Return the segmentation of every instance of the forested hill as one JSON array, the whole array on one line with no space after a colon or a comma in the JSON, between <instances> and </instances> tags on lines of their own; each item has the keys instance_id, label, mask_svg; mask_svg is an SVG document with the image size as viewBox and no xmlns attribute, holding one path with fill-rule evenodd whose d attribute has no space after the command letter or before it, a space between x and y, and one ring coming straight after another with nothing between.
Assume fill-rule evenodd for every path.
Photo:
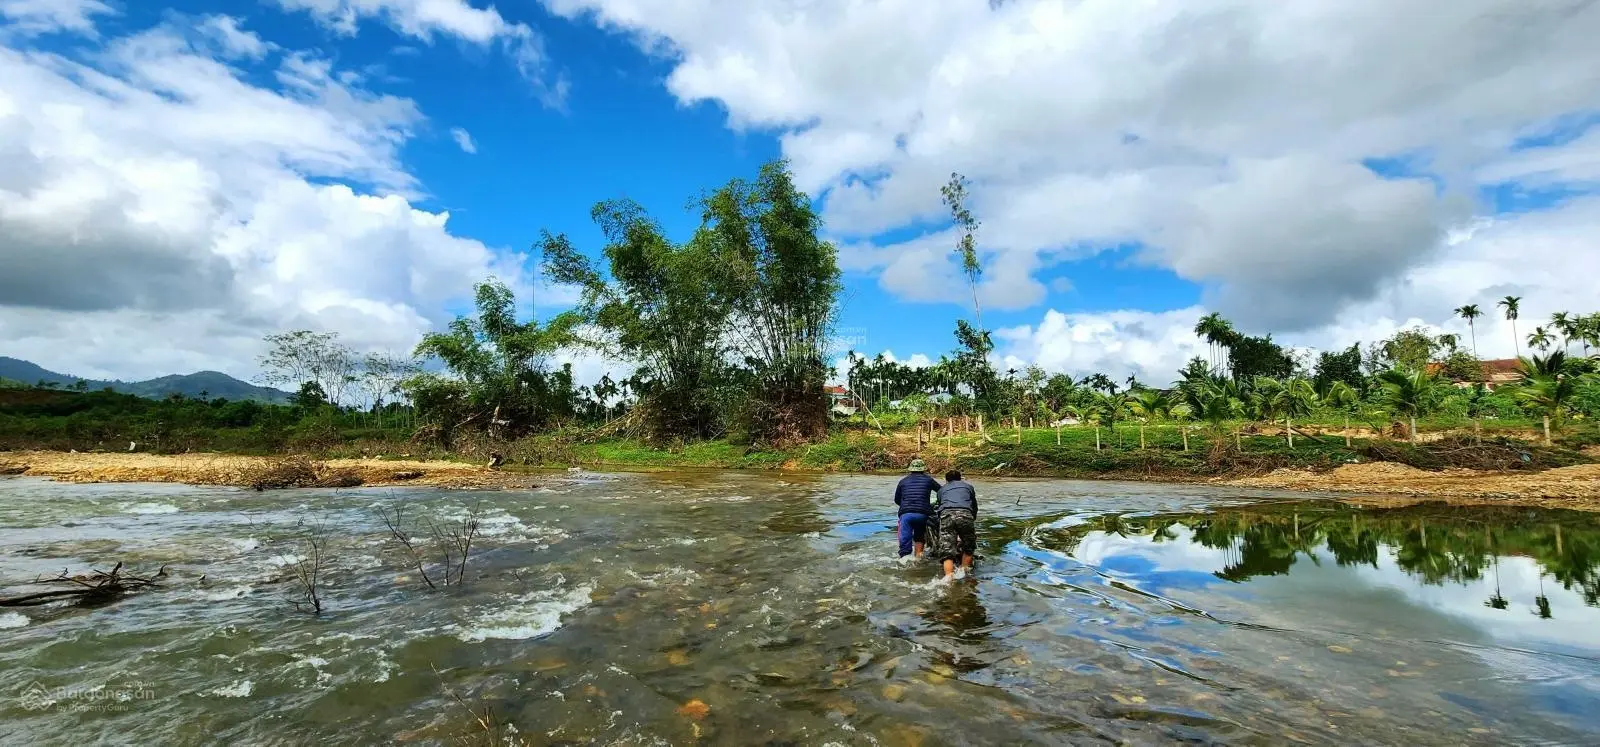
<instances>
[{"instance_id":1,"label":"forested hill","mask_svg":"<svg viewBox=\"0 0 1600 747\"><path fill-rule=\"evenodd\" d=\"M27 361L0 356L0 379L6 379L30 386L42 382L65 389L74 388L80 380L84 382L83 389L94 391L110 387L116 391L154 399L164 398L176 393L191 398L221 398L233 401L250 400L280 404L288 401L291 395L280 390L256 386L219 372L205 371L184 375L172 375L136 382L90 380L51 371Z\"/></svg>"}]
</instances>

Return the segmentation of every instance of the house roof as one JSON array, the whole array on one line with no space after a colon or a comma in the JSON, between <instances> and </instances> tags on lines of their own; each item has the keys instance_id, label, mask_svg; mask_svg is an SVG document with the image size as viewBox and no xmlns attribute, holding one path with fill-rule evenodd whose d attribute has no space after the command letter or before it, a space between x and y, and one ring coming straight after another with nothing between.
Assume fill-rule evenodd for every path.
<instances>
[{"instance_id":1,"label":"house roof","mask_svg":"<svg viewBox=\"0 0 1600 747\"><path fill-rule=\"evenodd\" d=\"M1511 359L1501 359L1483 360L1479 362L1485 375L1486 380L1493 381L1505 381L1518 377L1520 361L1516 358ZM1444 367L1439 363L1428 363L1426 369L1431 374L1438 374Z\"/></svg>"},{"instance_id":2,"label":"house roof","mask_svg":"<svg viewBox=\"0 0 1600 747\"><path fill-rule=\"evenodd\" d=\"M845 386L829 385L825 385L824 389L826 394L849 394L849 390Z\"/></svg>"}]
</instances>

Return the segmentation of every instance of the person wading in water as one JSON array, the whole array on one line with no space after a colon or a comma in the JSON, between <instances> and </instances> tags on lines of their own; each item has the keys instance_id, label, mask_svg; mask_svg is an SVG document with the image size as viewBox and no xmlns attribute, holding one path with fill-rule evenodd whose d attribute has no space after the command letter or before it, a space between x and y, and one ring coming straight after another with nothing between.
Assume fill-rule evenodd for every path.
<instances>
[{"instance_id":1,"label":"person wading in water","mask_svg":"<svg viewBox=\"0 0 1600 747\"><path fill-rule=\"evenodd\" d=\"M908 474L899 481L896 488L894 500L898 508L899 557L903 558L913 554L918 558L923 557L928 517L932 514L931 496L938 493L941 488L937 481L927 474L925 462L919 458L912 460L908 468Z\"/></svg>"},{"instance_id":2,"label":"person wading in water","mask_svg":"<svg viewBox=\"0 0 1600 747\"><path fill-rule=\"evenodd\" d=\"M975 527L977 504L975 488L963 479L960 470L950 470L945 476L947 481L938 491L938 511L937 518L939 530L936 557L942 561L946 579L953 578L956 568L956 560L960 561L963 578L972 567L976 544Z\"/></svg>"}]
</instances>

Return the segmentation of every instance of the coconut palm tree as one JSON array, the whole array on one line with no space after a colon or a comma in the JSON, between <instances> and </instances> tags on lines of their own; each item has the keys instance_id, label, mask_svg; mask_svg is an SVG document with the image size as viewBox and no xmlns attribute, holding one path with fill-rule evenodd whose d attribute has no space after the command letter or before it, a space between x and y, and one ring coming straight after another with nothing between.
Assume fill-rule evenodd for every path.
<instances>
[{"instance_id":1,"label":"coconut palm tree","mask_svg":"<svg viewBox=\"0 0 1600 747\"><path fill-rule=\"evenodd\" d=\"M1527 337L1527 342L1530 348L1537 348L1543 351L1547 351L1555 339L1545 327L1539 326Z\"/></svg>"},{"instance_id":2,"label":"coconut palm tree","mask_svg":"<svg viewBox=\"0 0 1600 747\"><path fill-rule=\"evenodd\" d=\"M1145 388L1135 391L1130 398L1129 407L1133 414L1141 419L1140 432L1140 449L1145 448L1145 426L1173 418L1175 408L1179 403L1167 393L1154 389Z\"/></svg>"},{"instance_id":3,"label":"coconut palm tree","mask_svg":"<svg viewBox=\"0 0 1600 747\"><path fill-rule=\"evenodd\" d=\"M1283 381L1259 375L1253 382L1254 398L1259 413L1273 423L1280 417L1284 420L1287 443L1290 448L1294 448L1292 420L1307 415L1314 409L1317 399L1315 391L1308 379L1299 378Z\"/></svg>"},{"instance_id":4,"label":"coconut palm tree","mask_svg":"<svg viewBox=\"0 0 1600 747\"><path fill-rule=\"evenodd\" d=\"M1478 352L1476 347L1475 334L1475 320L1483 315L1483 313L1477 304L1468 304L1455 309L1454 313L1468 322L1471 335L1474 359L1478 359Z\"/></svg>"},{"instance_id":5,"label":"coconut palm tree","mask_svg":"<svg viewBox=\"0 0 1600 747\"><path fill-rule=\"evenodd\" d=\"M1427 372L1426 368L1407 369L1398 367L1382 372L1378 377L1380 400L1392 411L1409 419L1409 440L1414 444L1418 442L1416 418L1428 414L1436 405L1439 386L1437 378Z\"/></svg>"},{"instance_id":6,"label":"coconut palm tree","mask_svg":"<svg viewBox=\"0 0 1600 747\"><path fill-rule=\"evenodd\" d=\"M1518 361L1522 384L1513 394L1516 398L1540 414L1543 422L1544 445L1552 445L1552 421L1559 425L1567 404L1575 394L1579 377L1573 374L1571 363L1560 350L1541 357L1523 358Z\"/></svg>"},{"instance_id":7,"label":"coconut palm tree","mask_svg":"<svg viewBox=\"0 0 1600 747\"><path fill-rule=\"evenodd\" d=\"M1503 308L1505 318L1512 323L1514 347L1519 358L1520 356L1520 341L1518 337L1516 326L1516 322L1519 317L1520 305L1521 297L1508 295L1498 302L1497 305Z\"/></svg>"},{"instance_id":8,"label":"coconut palm tree","mask_svg":"<svg viewBox=\"0 0 1600 747\"><path fill-rule=\"evenodd\" d=\"M1351 447L1350 424L1350 414L1360 401L1360 395L1347 382L1340 380L1332 383L1322 402L1344 414L1344 430L1346 447Z\"/></svg>"}]
</instances>

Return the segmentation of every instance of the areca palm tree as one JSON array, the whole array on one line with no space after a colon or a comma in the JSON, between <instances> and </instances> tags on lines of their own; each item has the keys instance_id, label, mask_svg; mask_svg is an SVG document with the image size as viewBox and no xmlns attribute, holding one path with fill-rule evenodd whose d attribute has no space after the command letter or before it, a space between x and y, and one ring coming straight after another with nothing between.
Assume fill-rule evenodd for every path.
<instances>
[{"instance_id":1,"label":"areca palm tree","mask_svg":"<svg viewBox=\"0 0 1600 747\"><path fill-rule=\"evenodd\" d=\"M1407 369L1393 368L1379 374L1380 399L1392 411L1409 419L1409 441L1414 444L1419 441L1416 424L1417 417L1425 415L1435 408L1439 386L1437 378L1427 372L1426 368Z\"/></svg>"},{"instance_id":2,"label":"areca palm tree","mask_svg":"<svg viewBox=\"0 0 1600 747\"><path fill-rule=\"evenodd\" d=\"M1527 342L1530 348L1537 348L1543 351L1547 351L1555 339L1544 327L1539 326L1527 337Z\"/></svg>"},{"instance_id":3,"label":"areca palm tree","mask_svg":"<svg viewBox=\"0 0 1600 747\"><path fill-rule=\"evenodd\" d=\"M1472 341L1474 359L1478 359L1478 352L1476 347L1475 334L1475 320L1483 315L1483 313L1477 304L1468 304L1455 309L1454 313L1468 322Z\"/></svg>"},{"instance_id":4,"label":"areca palm tree","mask_svg":"<svg viewBox=\"0 0 1600 747\"><path fill-rule=\"evenodd\" d=\"M1514 347L1517 354L1520 358L1520 343L1516 327L1516 322L1519 317L1520 305L1521 297L1508 295L1499 301L1497 305L1503 308L1505 319L1511 322L1513 331L1513 335Z\"/></svg>"},{"instance_id":5,"label":"areca palm tree","mask_svg":"<svg viewBox=\"0 0 1600 747\"><path fill-rule=\"evenodd\" d=\"M1578 335L1580 318L1574 316L1568 312L1553 312L1550 321L1549 326L1561 334L1564 351L1570 353L1570 342Z\"/></svg>"}]
</instances>

